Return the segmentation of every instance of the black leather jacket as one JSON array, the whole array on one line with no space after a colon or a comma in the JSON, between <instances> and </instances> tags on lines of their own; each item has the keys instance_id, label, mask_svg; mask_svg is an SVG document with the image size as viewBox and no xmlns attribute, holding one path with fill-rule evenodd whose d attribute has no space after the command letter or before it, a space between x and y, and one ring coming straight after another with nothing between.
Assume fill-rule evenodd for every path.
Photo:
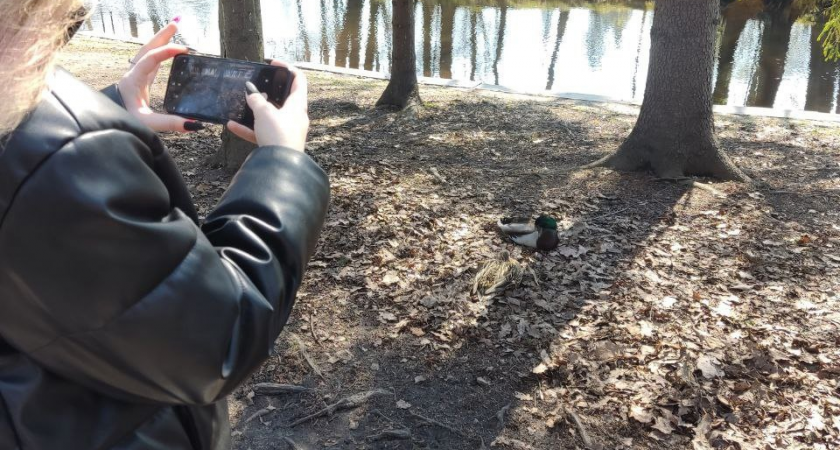
<instances>
[{"instance_id":1,"label":"black leather jacket","mask_svg":"<svg viewBox=\"0 0 840 450\"><path fill-rule=\"evenodd\" d=\"M230 434L225 397L268 357L288 317L307 262L314 250L327 209L329 190L327 175L304 153L278 147L262 147L253 152L201 229L187 188L159 138L118 106L119 94L111 88L111 99L91 89L59 70L48 94L22 125L0 142L0 450L153 449L229 449Z\"/></svg>"}]
</instances>

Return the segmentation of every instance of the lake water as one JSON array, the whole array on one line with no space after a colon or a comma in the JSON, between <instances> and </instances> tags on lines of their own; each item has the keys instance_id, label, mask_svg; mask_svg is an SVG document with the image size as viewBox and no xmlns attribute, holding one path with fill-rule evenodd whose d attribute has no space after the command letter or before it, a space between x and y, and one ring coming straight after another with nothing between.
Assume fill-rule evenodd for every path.
<instances>
[{"instance_id":1,"label":"lake water","mask_svg":"<svg viewBox=\"0 0 840 450\"><path fill-rule=\"evenodd\" d=\"M630 1L625 5L593 5L552 1L426 0L416 5L416 43L418 71L428 77L478 81L526 91L544 90L561 93L581 93L642 101L648 65L653 10L643 2ZM822 27L781 8L765 10L760 0L743 0L727 5L719 32L714 87L715 103L840 113L840 64L823 62L816 38ZM389 73L391 2L383 0L262 0L266 56L293 61L303 61ZM181 36L184 42L202 52L219 54L219 38L217 0L101 0L83 30L86 34L145 40L175 15L182 15Z\"/></svg>"}]
</instances>

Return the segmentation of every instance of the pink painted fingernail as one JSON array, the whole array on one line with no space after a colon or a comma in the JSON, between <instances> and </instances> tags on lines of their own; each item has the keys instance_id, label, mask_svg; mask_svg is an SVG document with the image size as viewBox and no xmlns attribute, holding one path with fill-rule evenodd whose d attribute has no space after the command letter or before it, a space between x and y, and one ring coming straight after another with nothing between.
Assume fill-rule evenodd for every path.
<instances>
[{"instance_id":1,"label":"pink painted fingernail","mask_svg":"<svg viewBox=\"0 0 840 450\"><path fill-rule=\"evenodd\" d=\"M179 15L172 19L172 23L173 22L177 24L181 22L182 17Z\"/></svg>"}]
</instances>

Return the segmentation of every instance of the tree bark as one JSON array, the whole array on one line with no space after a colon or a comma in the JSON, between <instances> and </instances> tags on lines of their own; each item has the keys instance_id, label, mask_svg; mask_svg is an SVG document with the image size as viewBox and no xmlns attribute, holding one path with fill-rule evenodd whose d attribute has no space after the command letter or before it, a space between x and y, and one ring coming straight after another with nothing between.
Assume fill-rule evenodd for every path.
<instances>
[{"instance_id":1,"label":"tree bark","mask_svg":"<svg viewBox=\"0 0 840 450\"><path fill-rule=\"evenodd\" d=\"M719 19L719 0L658 0L655 5L651 37L650 61L644 100L635 127L616 153L590 166L603 166L625 171L651 170L662 178L678 178L691 175L708 176L728 180L747 180L746 176L736 168L727 156L718 146L715 134L711 88L713 72L715 32Z\"/></svg>"},{"instance_id":2,"label":"tree bark","mask_svg":"<svg viewBox=\"0 0 840 450\"><path fill-rule=\"evenodd\" d=\"M219 0L219 16L221 56L227 58L260 62L264 61L263 34L260 4L260 0ZM236 171L256 146L235 136L226 129L222 135L222 144L214 158L214 162L222 166L229 172Z\"/></svg>"},{"instance_id":3,"label":"tree bark","mask_svg":"<svg viewBox=\"0 0 840 450\"><path fill-rule=\"evenodd\" d=\"M376 105L381 106L392 106L403 109L413 103L421 103L418 86L416 68L416 63L414 21L414 0L392 0L393 8L392 26L393 30L392 64L391 77L388 85Z\"/></svg>"}]
</instances>

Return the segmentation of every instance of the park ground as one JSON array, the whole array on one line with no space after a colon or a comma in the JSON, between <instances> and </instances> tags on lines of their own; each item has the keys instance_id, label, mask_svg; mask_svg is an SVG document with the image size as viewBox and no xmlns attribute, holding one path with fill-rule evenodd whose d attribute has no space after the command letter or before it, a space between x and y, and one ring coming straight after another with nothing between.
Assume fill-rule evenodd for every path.
<instances>
[{"instance_id":1,"label":"park ground","mask_svg":"<svg viewBox=\"0 0 840 450\"><path fill-rule=\"evenodd\" d=\"M734 116L716 116L720 144L756 184L714 183L695 186L605 170L569 170L613 152L632 128L638 109L633 107L422 86L423 108L410 115L387 114L373 108L384 82L309 71L312 125L308 153L330 174L332 202L318 250L309 265L295 310L271 357L229 400L235 449L633 449L825 449L840 446L840 126L835 124ZM163 136L185 177L203 217L224 191L231 177L209 163L220 141L218 126L195 134ZM97 89L118 80L136 46L80 37L63 54L60 64ZM548 213L561 221L560 248L539 254L513 245L494 230L499 216ZM480 301L469 293L478 267L504 249L529 270L520 287L493 301ZM265 382L307 387L304 392L264 395ZM365 392L370 398L352 405L342 399ZM331 405L340 406L331 414L305 419Z\"/></svg>"}]
</instances>

